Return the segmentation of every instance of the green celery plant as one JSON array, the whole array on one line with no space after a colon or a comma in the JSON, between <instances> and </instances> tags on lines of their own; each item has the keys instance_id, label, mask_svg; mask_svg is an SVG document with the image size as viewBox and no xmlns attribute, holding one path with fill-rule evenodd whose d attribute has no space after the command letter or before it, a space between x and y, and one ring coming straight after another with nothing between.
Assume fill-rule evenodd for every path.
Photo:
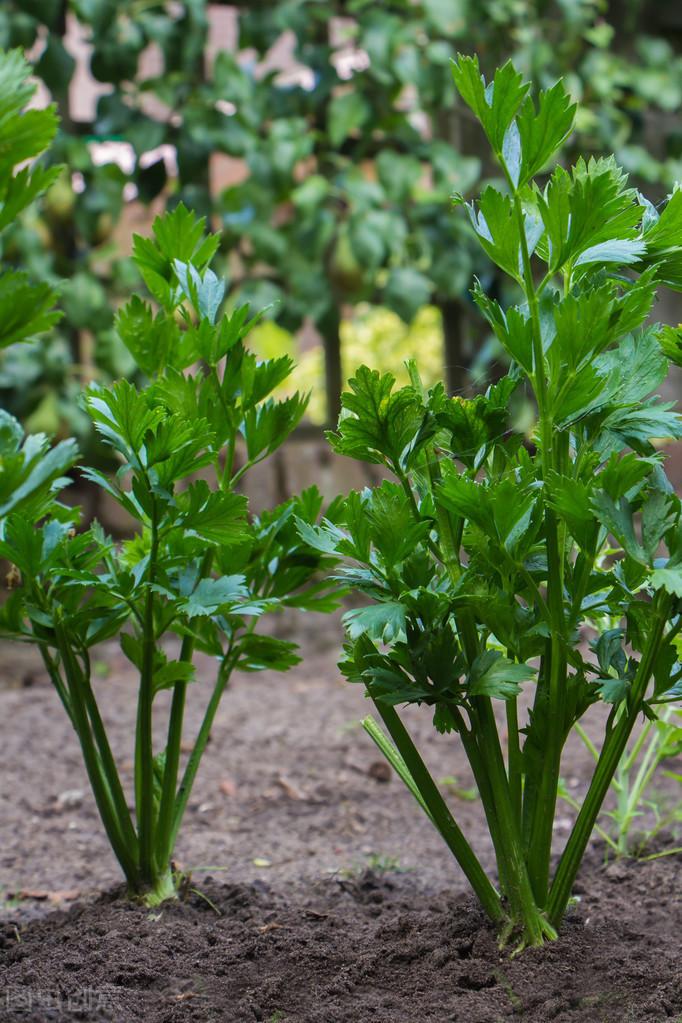
<instances>
[{"instance_id":1,"label":"green celery plant","mask_svg":"<svg viewBox=\"0 0 682 1023\"><path fill-rule=\"evenodd\" d=\"M523 300L505 311L476 284L473 297L513 362L507 376L475 399L449 398L441 383L426 392L413 365L412 383L396 391L394 377L360 368L351 382L331 447L344 455L380 465L395 478L348 497L336 523L300 524L301 535L321 552L350 559L339 576L371 601L345 614L348 643L342 669L349 681L363 683L389 735L370 717L365 726L446 841L505 943L516 934L520 948L553 939L564 915L586 846L636 720L679 696L674 639L681 627L682 551L680 504L666 478L652 439L682 436L680 417L651 393L665 380L670 359L682 363L682 334L672 328L645 326L659 283L682 291L682 191L675 191L660 213L628 184L612 158L579 162L569 171L558 165L542 186L534 180L556 156L572 129L575 109L560 82L532 102L527 85L509 62L486 85L475 58L460 57L454 68L455 84L484 131L505 179L466 208L476 237L490 258L517 284ZM499 883L496 887L457 824L396 709L405 703L430 706L437 731L458 734L470 763L496 855ZM553 876L551 872L553 830L563 747L575 723L598 701L609 706L603 740L591 782ZM531 443L515 425L514 402L525 392L533 397L538 412ZM534 697L524 722L518 700L522 685L534 681ZM593 635L594 657L582 643L582 635ZM493 703L504 709L503 728Z\"/></svg>"},{"instance_id":2,"label":"green celery plant","mask_svg":"<svg viewBox=\"0 0 682 1023\"><path fill-rule=\"evenodd\" d=\"M172 868L173 848L222 694L234 670L286 669L297 662L296 645L254 630L261 615L284 607L329 610L336 604L321 573L330 558L311 549L297 534L295 517L314 523L323 502L315 487L260 516L248 519L246 498L235 489L251 468L269 456L287 437L305 412L306 398L297 393L279 402L268 396L293 370L289 357L259 362L243 342L257 318L249 320L247 305L219 316L225 286L208 266L219 242L216 236L204 237L204 223L181 204L153 224L153 238L135 237L134 259L156 306L136 296L117 314L117 331L150 383L140 391L126 380L88 390L83 401L95 427L121 463L113 480L90 467L82 475L107 492L138 525L134 538L116 545L97 524L77 532L77 513L52 499L29 515L14 510L3 519L0 555L11 562L19 583L2 610L4 634L37 644L52 681L77 734L102 822L131 890L153 904L174 895L178 881ZM139 676L134 756L134 815L129 806L91 680L91 648L115 634ZM213 657L217 673L187 763L181 764L184 712L188 688L197 686L193 658L198 650ZM152 727L160 691L172 690L165 745L155 748Z\"/></svg>"}]
</instances>

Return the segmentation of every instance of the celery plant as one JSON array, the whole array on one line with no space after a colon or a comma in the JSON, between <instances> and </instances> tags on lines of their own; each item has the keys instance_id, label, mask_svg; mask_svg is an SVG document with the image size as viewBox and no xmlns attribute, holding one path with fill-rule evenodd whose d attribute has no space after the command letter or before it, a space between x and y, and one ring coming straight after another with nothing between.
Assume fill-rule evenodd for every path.
<instances>
[{"instance_id":1,"label":"celery plant","mask_svg":"<svg viewBox=\"0 0 682 1023\"><path fill-rule=\"evenodd\" d=\"M383 466L393 477L375 488L350 494L336 523L299 526L302 536L321 551L350 560L339 576L371 600L345 615L348 642L342 670L350 681L363 683L389 736L370 718L366 728L444 838L506 944L514 934L522 947L555 938L591 832L636 720L679 696L674 639L682 623L682 532L679 501L668 483L654 439L682 437L680 418L653 394L666 378L670 359L682 364L682 331L646 324L660 284L682 291L682 191L675 191L659 211L629 185L613 159L580 161L569 171L560 166L537 182L571 131L575 109L561 82L534 100L513 65L505 64L486 85L475 59L463 57L454 66L455 85L485 132L503 178L466 207L474 233L485 252L516 284L522 300L505 310L476 283L472 296L512 361L508 374L478 398L449 397L441 384L425 392L413 365L411 385L396 390L394 378L361 367L351 381L332 446L339 453ZM464 746L482 802L497 861L498 882L488 876L446 804L396 708L411 704L429 706L438 732L454 733ZM593 778L558 864L551 872L553 830L563 747L574 725L598 701L609 708ZM515 427L514 403L525 394L538 410L531 439ZM522 686L535 689L527 714L518 701Z\"/></svg>"},{"instance_id":2,"label":"celery plant","mask_svg":"<svg viewBox=\"0 0 682 1023\"><path fill-rule=\"evenodd\" d=\"M217 236L204 237L203 223L182 205L153 223L153 239L135 238L134 259L156 306L136 296L117 315L117 331L150 383L139 391L124 379L108 387L91 386L83 401L101 438L114 450L121 466L113 479L90 467L81 472L114 499L138 525L133 538L117 544L96 524L79 531L77 514L43 489L41 503L9 509L2 521L0 556L12 562L16 586L2 610L2 632L37 645L56 690L78 736L100 816L131 891L153 903L174 895L173 848L220 700L234 670L286 669L297 662L296 645L255 631L260 615L286 606L325 611L336 605L319 571L330 561L299 538L295 517L314 523L323 503L315 487L260 516L248 518L246 498L236 491L247 472L284 442L305 411L306 398L298 394L278 401L269 396L293 369L288 356L259 362L243 342L256 319L248 320L248 306L219 315L226 286L208 266L218 244ZM130 808L91 679L91 649L96 643L116 635L139 678L134 754L134 813ZM199 650L213 657L216 677L205 701L204 717L184 765L181 761L184 710L188 692L204 689L195 679L193 656ZM158 713L157 696L164 690L171 690L166 742L156 746L152 724ZM18 428L0 433L0 440L21 456ZM41 452L45 477L53 475L50 459L64 460L59 447L56 454Z\"/></svg>"}]
</instances>

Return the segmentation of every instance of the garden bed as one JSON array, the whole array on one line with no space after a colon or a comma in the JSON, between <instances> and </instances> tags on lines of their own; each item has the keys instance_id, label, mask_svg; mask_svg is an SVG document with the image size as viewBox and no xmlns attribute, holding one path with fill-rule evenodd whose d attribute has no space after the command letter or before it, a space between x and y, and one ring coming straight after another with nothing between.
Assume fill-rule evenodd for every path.
<instances>
[{"instance_id":1,"label":"garden bed","mask_svg":"<svg viewBox=\"0 0 682 1023\"><path fill-rule=\"evenodd\" d=\"M499 1020L658 1023L682 1018L679 936L682 917L679 858L606 865L598 846L588 855L579 884L580 903L571 913L559 943L512 960L501 955L453 860L396 778L390 779L358 721L368 710L360 689L338 681L335 626L311 618L304 641L305 663L285 676L266 673L238 678L221 706L176 853L183 867L193 871L188 900L153 913L116 898L119 879L89 793L74 734L34 656L16 647L2 649L0 765L5 784L0 795L2 924L1 1021L57 1020L172 1021L347 1023L495 1023ZM470 785L456 737L433 737L428 711L409 715L436 777L453 779L449 787L459 820L488 867L492 865L478 802L457 795ZM115 644L102 649L99 687L115 750L124 750L132 732L134 680ZM580 745L572 745L565 771L568 784L581 792L591 766ZM196 728L200 708L190 701L189 728ZM571 824L568 815L558 822L558 841Z\"/></svg>"}]
</instances>

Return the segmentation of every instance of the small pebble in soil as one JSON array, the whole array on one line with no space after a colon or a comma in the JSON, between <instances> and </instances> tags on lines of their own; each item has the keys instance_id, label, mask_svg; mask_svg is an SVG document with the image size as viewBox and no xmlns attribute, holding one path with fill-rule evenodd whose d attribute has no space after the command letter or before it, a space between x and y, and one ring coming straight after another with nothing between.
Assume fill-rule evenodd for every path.
<instances>
[{"instance_id":1,"label":"small pebble in soil","mask_svg":"<svg viewBox=\"0 0 682 1023\"><path fill-rule=\"evenodd\" d=\"M391 781L392 774L391 767L384 761L375 761L370 764L367 772L368 776L380 783L385 784Z\"/></svg>"}]
</instances>

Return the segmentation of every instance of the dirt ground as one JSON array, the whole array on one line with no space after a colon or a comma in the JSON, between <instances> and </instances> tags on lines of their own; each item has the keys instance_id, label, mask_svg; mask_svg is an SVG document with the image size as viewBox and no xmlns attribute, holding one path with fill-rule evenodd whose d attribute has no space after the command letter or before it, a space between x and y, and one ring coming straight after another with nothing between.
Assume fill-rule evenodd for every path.
<instances>
[{"instance_id":1,"label":"dirt ground","mask_svg":"<svg viewBox=\"0 0 682 1023\"><path fill-rule=\"evenodd\" d=\"M116 898L120 876L102 834L71 727L32 651L14 646L0 649L0 1022L85 1020L224 1023L491 1023L512 1018L531 1023L659 1023L682 1020L680 859L674 856L640 863L606 863L598 846L589 855L576 892L580 898L558 943L511 960L500 953L450 854L397 779L391 778L358 721L369 710L361 690L342 681L336 668L339 631L312 618L303 637L305 662L287 675L265 673L237 678L223 701L184 824L176 860L193 875L187 900L154 913ZM488 868L493 862L457 737L434 737L427 711L410 714L410 724L436 777L443 781L458 820ZM115 644L101 650L97 688L126 783L132 781L135 682ZM579 795L591 770L589 759L577 745L568 752L566 782ZM187 737L197 730L207 689L198 681L189 702ZM559 848L572 820L559 813L556 837Z\"/></svg>"}]
</instances>

